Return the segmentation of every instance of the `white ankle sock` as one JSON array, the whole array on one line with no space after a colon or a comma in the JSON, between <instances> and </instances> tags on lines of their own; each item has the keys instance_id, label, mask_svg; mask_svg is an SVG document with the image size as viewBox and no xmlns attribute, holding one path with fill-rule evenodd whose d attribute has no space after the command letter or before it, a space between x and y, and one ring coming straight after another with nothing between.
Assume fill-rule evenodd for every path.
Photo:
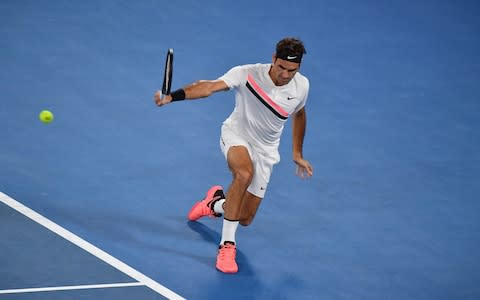
<instances>
[{"instance_id":1,"label":"white ankle sock","mask_svg":"<svg viewBox=\"0 0 480 300\"><path fill-rule=\"evenodd\" d=\"M214 206L213 209L215 213L218 213L223 214L224 212L223 204L225 203L225 199L221 199L221 200L216 201Z\"/></svg>"},{"instance_id":2,"label":"white ankle sock","mask_svg":"<svg viewBox=\"0 0 480 300\"><path fill-rule=\"evenodd\" d=\"M222 236L221 240L220 245L223 245L225 241L235 242L235 235L237 227L238 227L239 221L231 221L224 219L223 221Z\"/></svg>"}]
</instances>

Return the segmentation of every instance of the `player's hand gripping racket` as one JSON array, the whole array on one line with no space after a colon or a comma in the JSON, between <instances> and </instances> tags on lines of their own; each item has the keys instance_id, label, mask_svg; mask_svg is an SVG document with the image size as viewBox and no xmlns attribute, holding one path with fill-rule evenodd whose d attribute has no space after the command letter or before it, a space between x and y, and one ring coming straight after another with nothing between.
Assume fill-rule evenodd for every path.
<instances>
[{"instance_id":1,"label":"player's hand gripping racket","mask_svg":"<svg viewBox=\"0 0 480 300\"><path fill-rule=\"evenodd\" d=\"M166 61L165 63L164 76L162 90L162 96L169 95L171 91L172 78L173 72L173 49L170 48L167 53Z\"/></svg>"}]
</instances>

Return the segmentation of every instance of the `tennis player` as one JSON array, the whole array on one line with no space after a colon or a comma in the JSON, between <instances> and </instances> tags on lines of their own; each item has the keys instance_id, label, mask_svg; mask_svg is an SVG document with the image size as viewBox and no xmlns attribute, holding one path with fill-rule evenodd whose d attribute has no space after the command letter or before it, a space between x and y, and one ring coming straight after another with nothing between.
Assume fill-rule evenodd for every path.
<instances>
[{"instance_id":1,"label":"tennis player","mask_svg":"<svg viewBox=\"0 0 480 300\"><path fill-rule=\"evenodd\" d=\"M219 91L235 90L235 107L232 113L224 122L221 129L220 146L232 174L233 179L225 195L221 186L217 185L210 188L204 199L194 204L188 214L189 221L195 221L205 216L218 217L223 216L222 235L217 255L216 268L224 273L235 273L239 270L236 261L236 241L235 237L238 224L245 226L251 224L267 189L273 166L281 160L278 149L285 122L291 117L293 121L293 160L296 165L296 172L299 177L306 178L313 175L313 167L303 156L302 151L306 125L306 115L305 106L309 89L309 80L299 72L303 55L306 54L303 42L295 38L284 38L277 43L275 52L272 57L272 63L242 65L233 68L216 80L200 80L175 91L163 97L161 91L157 91L154 96L155 103L159 106L187 99L197 99L207 97Z\"/></svg>"}]
</instances>

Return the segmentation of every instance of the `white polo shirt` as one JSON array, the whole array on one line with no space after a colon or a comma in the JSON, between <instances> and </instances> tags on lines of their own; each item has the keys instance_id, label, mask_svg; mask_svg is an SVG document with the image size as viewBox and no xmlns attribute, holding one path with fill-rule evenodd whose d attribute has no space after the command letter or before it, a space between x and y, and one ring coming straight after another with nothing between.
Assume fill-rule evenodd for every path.
<instances>
[{"instance_id":1,"label":"white polo shirt","mask_svg":"<svg viewBox=\"0 0 480 300\"><path fill-rule=\"evenodd\" d=\"M234 111L231 114L223 123L227 125L249 141L255 148L260 149L266 152L277 151L284 125L288 117L304 107L308 96L309 86L309 82L307 78L298 72L288 84L281 86L276 86L268 74L272 64L250 64L235 67L231 69L219 79L224 81L230 89L235 89L235 98L236 102Z\"/></svg>"}]
</instances>

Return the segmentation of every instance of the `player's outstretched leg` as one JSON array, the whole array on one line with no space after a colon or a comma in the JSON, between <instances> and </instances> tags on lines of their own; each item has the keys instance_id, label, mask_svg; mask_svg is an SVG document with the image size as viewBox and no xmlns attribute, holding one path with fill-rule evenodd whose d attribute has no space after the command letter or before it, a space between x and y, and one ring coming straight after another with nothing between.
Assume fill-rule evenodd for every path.
<instances>
[{"instance_id":1,"label":"player's outstretched leg","mask_svg":"<svg viewBox=\"0 0 480 300\"><path fill-rule=\"evenodd\" d=\"M214 213L213 206L216 200L225 199L225 195L224 195L222 186L217 185L212 187L208 190L204 199L195 203L191 209L188 214L188 220L195 221L199 219L204 216L215 217L220 217L222 214Z\"/></svg>"}]
</instances>

